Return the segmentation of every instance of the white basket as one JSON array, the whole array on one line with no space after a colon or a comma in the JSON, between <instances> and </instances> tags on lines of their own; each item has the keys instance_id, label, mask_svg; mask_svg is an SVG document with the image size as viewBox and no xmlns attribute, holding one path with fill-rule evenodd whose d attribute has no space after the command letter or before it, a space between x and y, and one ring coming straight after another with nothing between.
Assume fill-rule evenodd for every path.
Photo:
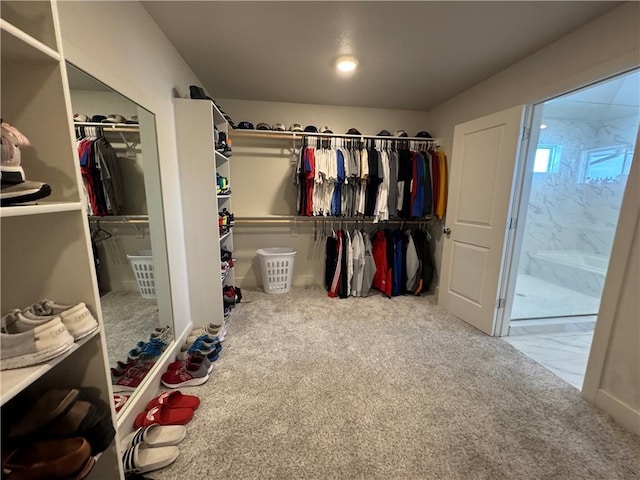
<instances>
[{"instance_id":1,"label":"white basket","mask_svg":"<svg viewBox=\"0 0 640 480\"><path fill-rule=\"evenodd\" d=\"M284 247L273 247L271 248L262 248L257 250L260 262L264 291L269 294L279 294L286 293L290 290L293 276L294 262L296 250Z\"/></svg>"},{"instance_id":2,"label":"white basket","mask_svg":"<svg viewBox=\"0 0 640 480\"><path fill-rule=\"evenodd\" d=\"M146 250L139 255L127 255L132 267L139 291L142 298L151 299L155 299L156 295L154 274L153 259L152 255L145 255Z\"/></svg>"}]
</instances>

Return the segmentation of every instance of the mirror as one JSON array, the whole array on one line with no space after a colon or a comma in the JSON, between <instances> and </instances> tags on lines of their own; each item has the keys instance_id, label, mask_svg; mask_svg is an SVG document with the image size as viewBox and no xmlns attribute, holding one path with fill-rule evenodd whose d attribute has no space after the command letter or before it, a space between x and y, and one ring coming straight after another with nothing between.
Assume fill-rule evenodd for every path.
<instances>
[{"instance_id":1,"label":"mirror","mask_svg":"<svg viewBox=\"0 0 640 480\"><path fill-rule=\"evenodd\" d=\"M88 206L88 217L96 268L109 362L112 372L112 381L118 414L124 410L127 398L132 395L173 339L173 322L156 132L155 115L69 63L67 69L81 169Z\"/></svg>"}]
</instances>

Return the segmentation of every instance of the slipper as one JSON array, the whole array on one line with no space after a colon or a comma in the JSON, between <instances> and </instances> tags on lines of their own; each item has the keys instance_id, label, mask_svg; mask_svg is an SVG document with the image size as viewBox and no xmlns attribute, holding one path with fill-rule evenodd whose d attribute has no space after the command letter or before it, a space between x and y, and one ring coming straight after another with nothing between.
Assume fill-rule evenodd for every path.
<instances>
[{"instance_id":1,"label":"slipper","mask_svg":"<svg viewBox=\"0 0 640 480\"><path fill-rule=\"evenodd\" d=\"M199 397L195 396L182 394L179 390L173 391L165 392L150 401L150 402L147 406L147 410L159 405L165 405L171 409L178 408L189 408L193 410L197 409L200 403Z\"/></svg>"},{"instance_id":2,"label":"slipper","mask_svg":"<svg viewBox=\"0 0 640 480\"><path fill-rule=\"evenodd\" d=\"M163 426L153 424L146 427L142 427L123 438L122 442L123 450L133 447L139 443L143 443L150 447L159 447L176 445L182 441L186 435L186 427L181 425Z\"/></svg>"},{"instance_id":3,"label":"slipper","mask_svg":"<svg viewBox=\"0 0 640 480\"><path fill-rule=\"evenodd\" d=\"M47 391L36 400L19 422L10 429L8 436L9 440L19 439L28 436L37 430L47 425L57 418L65 414L76 402L80 393L78 389L60 388L55 388Z\"/></svg>"},{"instance_id":4,"label":"slipper","mask_svg":"<svg viewBox=\"0 0 640 480\"><path fill-rule=\"evenodd\" d=\"M154 407L147 411L139 413L134 422L135 428L145 427L154 424L163 425L184 425L190 422L194 413L192 409L188 408L170 408L165 405L160 405Z\"/></svg>"},{"instance_id":5,"label":"slipper","mask_svg":"<svg viewBox=\"0 0 640 480\"><path fill-rule=\"evenodd\" d=\"M124 474L137 473L144 473L163 468L169 465L175 461L179 454L179 448L174 446L158 447L147 447L144 443L140 443L124 451L123 458Z\"/></svg>"}]
</instances>

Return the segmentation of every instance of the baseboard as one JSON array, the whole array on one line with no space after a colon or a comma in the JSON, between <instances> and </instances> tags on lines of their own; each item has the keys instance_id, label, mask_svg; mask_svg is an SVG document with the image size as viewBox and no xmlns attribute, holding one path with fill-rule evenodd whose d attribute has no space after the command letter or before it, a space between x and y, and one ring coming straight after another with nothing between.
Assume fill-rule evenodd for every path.
<instances>
[{"instance_id":1,"label":"baseboard","mask_svg":"<svg viewBox=\"0 0 640 480\"><path fill-rule=\"evenodd\" d=\"M600 389L597 393L595 405L610 415L624 428L639 436L640 434L640 411L635 410L630 406L606 392Z\"/></svg>"}]
</instances>

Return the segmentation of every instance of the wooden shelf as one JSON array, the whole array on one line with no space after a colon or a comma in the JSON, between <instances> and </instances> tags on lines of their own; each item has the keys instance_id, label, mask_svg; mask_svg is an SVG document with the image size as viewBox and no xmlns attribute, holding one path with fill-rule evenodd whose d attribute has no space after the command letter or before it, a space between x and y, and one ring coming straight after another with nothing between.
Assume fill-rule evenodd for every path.
<instances>
[{"instance_id":1,"label":"wooden shelf","mask_svg":"<svg viewBox=\"0 0 640 480\"><path fill-rule=\"evenodd\" d=\"M223 199L227 199L231 198L231 194L219 194L221 195L217 195L217 199L219 200Z\"/></svg>"},{"instance_id":2,"label":"wooden shelf","mask_svg":"<svg viewBox=\"0 0 640 480\"><path fill-rule=\"evenodd\" d=\"M215 158L217 163L220 164L225 162L229 160L229 157L227 157L221 153L216 150L214 150L215 154Z\"/></svg>"},{"instance_id":3,"label":"wooden shelf","mask_svg":"<svg viewBox=\"0 0 640 480\"><path fill-rule=\"evenodd\" d=\"M230 231L220 237L220 242L222 242L228 238L232 233L231 229Z\"/></svg>"},{"instance_id":4,"label":"wooden shelf","mask_svg":"<svg viewBox=\"0 0 640 480\"><path fill-rule=\"evenodd\" d=\"M80 340L73 345L70 350L52 359L45 363L23 368L0 371L0 405L3 405L36 381L65 359L70 356L100 332L98 328L96 331Z\"/></svg>"},{"instance_id":5,"label":"wooden shelf","mask_svg":"<svg viewBox=\"0 0 640 480\"><path fill-rule=\"evenodd\" d=\"M2 57L3 61L7 60L23 62L40 62L59 63L61 58L58 52L26 34L6 21L0 18L0 28L2 31L1 39L2 47Z\"/></svg>"},{"instance_id":6,"label":"wooden shelf","mask_svg":"<svg viewBox=\"0 0 640 480\"><path fill-rule=\"evenodd\" d=\"M41 202L36 205L5 206L0 208L0 218L21 217L31 215L35 215L83 210L83 204L80 202L53 202L49 203L45 202Z\"/></svg>"}]
</instances>

